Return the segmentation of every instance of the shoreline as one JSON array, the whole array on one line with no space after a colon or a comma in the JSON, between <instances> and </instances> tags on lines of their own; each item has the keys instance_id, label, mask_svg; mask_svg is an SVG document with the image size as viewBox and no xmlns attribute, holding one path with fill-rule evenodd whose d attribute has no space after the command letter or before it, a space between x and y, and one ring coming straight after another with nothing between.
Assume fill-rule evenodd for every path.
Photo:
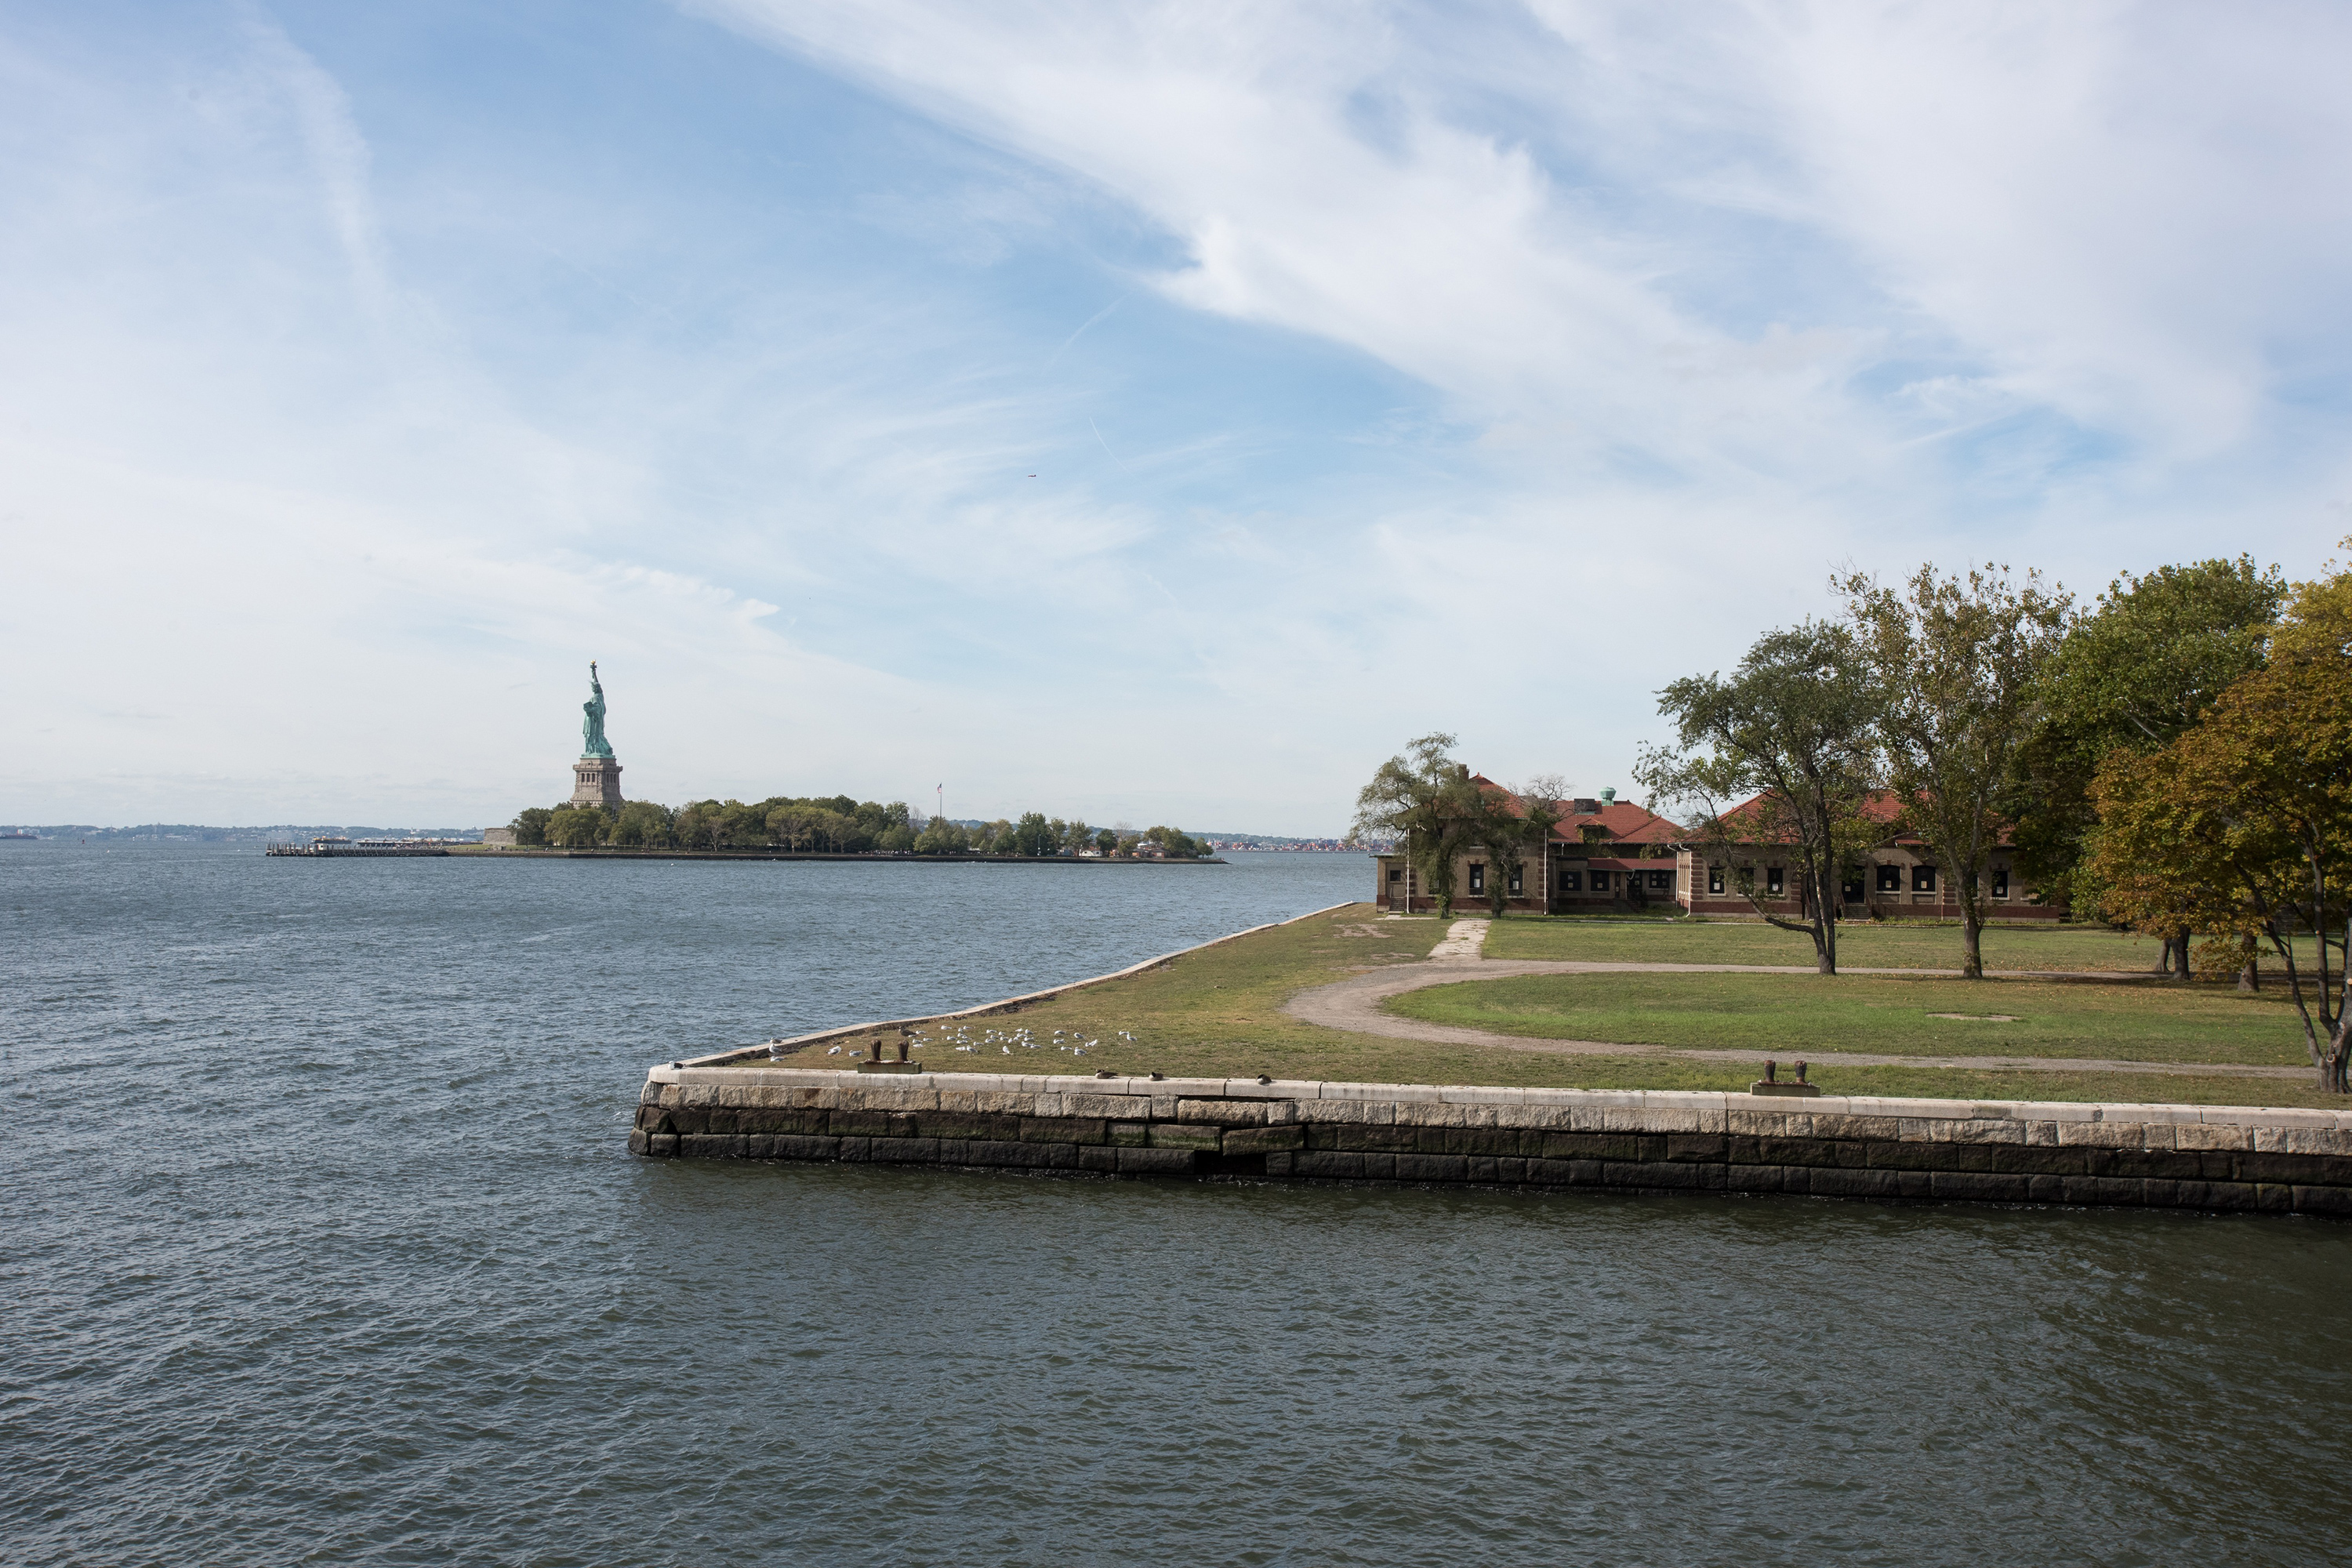
<instances>
[{"instance_id":1,"label":"shoreline","mask_svg":"<svg viewBox=\"0 0 2352 1568\"><path fill-rule=\"evenodd\" d=\"M988 1072L924 1063L890 1072L772 1064L812 1047L1007 1014L1077 991L1138 976L1185 956L1350 909L1346 903L1211 940L1109 973L950 1012L840 1026L654 1066L644 1083L628 1145L639 1156L908 1164L1049 1173L1668 1192L1761 1193L1887 1200L2090 1205L2352 1216L2352 1110L2145 1101L1768 1093L1698 1089L1551 1088L1258 1077ZM1466 979L1475 966L1444 965Z\"/></svg>"},{"instance_id":2,"label":"shoreline","mask_svg":"<svg viewBox=\"0 0 2352 1568\"><path fill-rule=\"evenodd\" d=\"M760 849L577 848L457 844L410 850L300 849L299 858L380 858L394 855L493 858L552 858L624 860L800 861L855 862L875 864L1077 866L1190 866L1231 864L1217 856L1193 858L1033 857L979 854L933 855L877 851L845 853Z\"/></svg>"}]
</instances>

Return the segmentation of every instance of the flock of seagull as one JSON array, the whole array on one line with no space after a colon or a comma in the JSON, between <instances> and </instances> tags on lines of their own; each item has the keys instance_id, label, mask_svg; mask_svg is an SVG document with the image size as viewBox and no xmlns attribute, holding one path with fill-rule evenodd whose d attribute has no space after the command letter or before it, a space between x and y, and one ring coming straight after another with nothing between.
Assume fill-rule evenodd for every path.
<instances>
[{"instance_id":1,"label":"flock of seagull","mask_svg":"<svg viewBox=\"0 0 2352 1568\"><path fill-rule=\"evenodd\" d=\"M1039 1050L1050 1044L1056 1051L1081 1057L1102 1043L1101 1037L1086 1037L1084 1031L1055 1030L1050 1041L1038 1038L1034 1031L1024 1026L1001 1031L991 1027L974 1035L971 1026L961 1026L932 1037L918 1030L908 1030L908 1049L918 1050L928 1045L949 1045L956 1051L984 1055L992 1045L1003 1055L1013 1055L1017 1050ZM1114 1031L1109 1037L1132 1045L1137 1038L1130 1031ZM845 1047L838 1045L828 1047L827 1056L839 1056ZM772 1057L780 1055L772 1048Z\"/></svg>"}]
</instances>

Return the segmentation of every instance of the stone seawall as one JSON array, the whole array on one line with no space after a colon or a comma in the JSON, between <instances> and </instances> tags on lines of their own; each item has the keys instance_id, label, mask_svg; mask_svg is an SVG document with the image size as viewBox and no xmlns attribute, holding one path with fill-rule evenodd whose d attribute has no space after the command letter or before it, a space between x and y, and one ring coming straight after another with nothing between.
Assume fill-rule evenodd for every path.
<instances>
[{"instance_id":1,"label":"stone seawall","mask_svg":"<svg viewBox=\"0 0 2352 1568\"><path fill-rule=\"evenodd\" d=\"M825 1069L657 1067L646 1083L629 1147L646 1156L855 1162L1132 1176L1213 1175L1661 1192L1774 1193L1858 1198L2113 1205L2352 1215L2352 1112L2251 1108L1775 1097L1678 1091L1614 1091L1281 1081L926 1073L899 1076Z\"/></svg>"}]
</instances>

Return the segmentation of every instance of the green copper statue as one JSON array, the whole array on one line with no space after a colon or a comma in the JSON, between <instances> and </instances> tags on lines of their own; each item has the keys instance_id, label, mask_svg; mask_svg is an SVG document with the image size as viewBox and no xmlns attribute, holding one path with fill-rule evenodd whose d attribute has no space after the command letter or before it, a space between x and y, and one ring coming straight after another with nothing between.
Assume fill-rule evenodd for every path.
<instances>
[{"instance_id":1,"label":"green copper statue","mask_svg":"<svg viewBox=\"0 0 2352 1568\"><path fill-rule=\"evenodd\" d=\"M597 664L592 660L591 666L593 699L583 705L583 733L585 742L583 757L612 759L614 753L604 733L604 725L606 710L606 703L597 674Z\"/></svg>"}]
</instances>

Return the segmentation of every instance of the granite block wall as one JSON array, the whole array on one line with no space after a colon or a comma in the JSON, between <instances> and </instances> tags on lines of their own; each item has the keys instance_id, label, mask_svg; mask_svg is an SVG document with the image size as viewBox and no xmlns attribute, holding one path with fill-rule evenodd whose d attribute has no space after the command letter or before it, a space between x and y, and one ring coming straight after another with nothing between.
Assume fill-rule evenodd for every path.
<instances>
[{"instance_id":1,"label":"granite block wall","mask_svg":"<svg viewBox=\"0 0 2352 1568\"><path fill-rule=\"evenodd\" d=\"M2352 1215L2352 1112L2255 1108L1759 1097L1738 1094L934 1073L898 1076L782 1068L669 1067L648 1076L629 1142L633 1152L653 1157L832 1161L1178 1177L1243 1175L1311 1181L1448 1183L1650 1192L1776 1193L1857 1198L2115 1205Z\"/></svg>"}]
</instances>

